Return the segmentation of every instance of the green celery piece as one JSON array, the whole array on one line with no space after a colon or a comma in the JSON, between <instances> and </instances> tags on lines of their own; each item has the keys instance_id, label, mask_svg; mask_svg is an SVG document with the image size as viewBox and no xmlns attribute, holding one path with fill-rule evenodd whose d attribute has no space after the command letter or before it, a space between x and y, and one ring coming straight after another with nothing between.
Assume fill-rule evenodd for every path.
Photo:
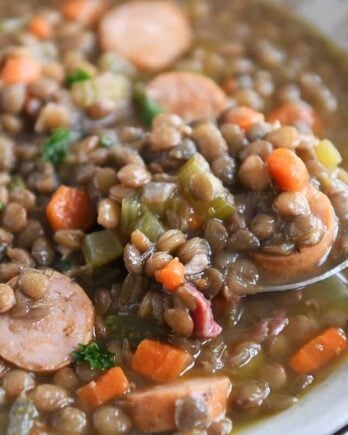
<instances>
[{"instance_id":1,"label":"green celery piece","mask_svg":"<svg viewBox=\"0 0 348 435\"><path fill-rule=\"evenodd\" d=\"M223 220L227 219L233 215L235 211L235 206L233 201L233 197L230 195L226 194L226 195L218 197L211 201L210 206L208 213L210 218L217 218Z\"/></svg>"},{"instance_id":2,"label":"green celery piece","mask_svg":"<svg viewBox=\"0 0 348 435\"><path fill-rule=\"evenodd\" d=\"M9 191L11 192L17 189L25 189L26 187L25 183L22 178L22 177L18 175L17 175L12 176L12 177L8 187Z\"/></svg>"},{"instance_id":3,"label":"green celery piece","mask_svg":"<svg viewBox=\"0 0 348 435\"><path fill-rule=\"evenodd\" d=\"M200 215L206 219L215 218L223 220L227 219L233 215L235 211L235 207L232 195L226 193L222 196L220 196L210 201L197 201L193 203L194 209L199 212Z\"/></svg>"},{"instance_id":4,"label":"green celery piece","mask_svg":"<svg viewBox=\"0 0 348 435\"><path fill-rule=\"evenodd\" d=\"M155 182L151 182L146 184L143 188L141 200L145 208L149 210L155 214L162 216L165 212L172 197L176 189L176 184L172 183Z\"/></svg>"},{"instance_id":5,"label":"green celery piece","mask_svg":"<svg viewBox=\"0 0 348 435\"><path fill-rule=\"evenodd\" d=\"M115 139L110 136L106 134L105 134L101 136L99 142L101 147L104 148L108 148L112 147L115 143Z\"/></svg>"},{"instance_id":6,"label":"green celery piece","mask_svg":"<svg viewBox=\"0 0 348 435\"><path fill-rule=\"evenodd\" d=\"M203 172L210 172L210 168L208 163L202 155L197 153L188 160L177 172L177 177L183 189L187 192L190 181L194 175Z\"/></svg>"},{"instance_id":7,"label":"green celery piece","mask_svg":"<svg viewBox=\"0 0 348 435\"><path fill-rule=\"evenodd\" d=\"M60 164L65 158L69 147L71 143L75 140L76 136L72 131L67 129L60 128L54 130L50 136L46 141L43 146L43 150L42 152L44 160L45 160L53 164Z\"/></svg>"},{"instance_id":8,"label":"green celery piece","mask_svg":"<svg viewBox=\"0 0 348 435\"><path fill-rule=\"evenodd\" d=\"M141 214L141 205L138 198L133 196L134 197L127 197L122 200L121 211L121 228L126 234L130 234L135 228Z\"/></svg>"},{"instance_id":9,"label":"green celery piece","mask_svg":"<svg viewBox=\"0 0 348 435\"><path fill-rule=\"evenodd\" d=\"M165 229L163 225L160 221L158 217L149 211L146 211L139 221L136 227L140 230L153 242L157 240L159 236L165 232Z\"/></svg>"},{"instance_id":10,"label":"green celery piece","mask_svg":"<svg viewBox=\"0 0 348 435\"><path fill-rule=\"evenodd\" d=\"M19 397L12 405L10 410L9 417L9 422L7 428L6 435L29 435L32 428L34 424L35 419L39 416L38 412L32 401L28 399L23 397Z\"/></svg>"},{"instance_id":11,"label":"green celery piece","mask_svg":"<svg viewBox=\"0 0 348 435\"><path fill-rule=\"evenodd\" d=\"M65 79L65 82L68 87L72 86L75 83L83 81L89 80L92 78L91 74L87 71L81 68L77 68L75 71L67 75Z\"/></svg>"},{"instance_id":12,"label":"green celery piece","mask_svg":"<svg viewBox=\"0 0 348 435\"><path fill-rule=\"evenodd\" d=\"M141 340L148 338L154 338L158 339L165 338L168 333L168 331L166 327L151 320L144 319L139 317L135 314L119 314L115 315L109 315L106 319L105 323L108 335L121 341L124 340L128 340L132 346L136 346Z\"/></svg>"},{"instance_id":13,"label":"green celery piece","mask_svg":"<svg viewBox=\"0 0 348 435\"><path fill-rule=\"evenodd\" d=\"M83 251L85 258L86 262L91 266L95 268L101 267L113 262L122 256L123 252L123 247L120 241L116 232L112 230L104 230L96 232L90 234L85 237L83 245Z\"/></svg>"},{"instance_id":14,"label":"green celery piece","mask_svg":"<svg viewBox=\"0 0 348 435\"><path fill-rule=\"evenodd\" d=\"M142 84L135 85L133 96L134 96L134 100L137 105L139 109L139 114L142 121L147 127L151 127L153 121L156 116L164 112L163 108L155 102L147 97L143 88Z\"/></svg>"}]
</instances>

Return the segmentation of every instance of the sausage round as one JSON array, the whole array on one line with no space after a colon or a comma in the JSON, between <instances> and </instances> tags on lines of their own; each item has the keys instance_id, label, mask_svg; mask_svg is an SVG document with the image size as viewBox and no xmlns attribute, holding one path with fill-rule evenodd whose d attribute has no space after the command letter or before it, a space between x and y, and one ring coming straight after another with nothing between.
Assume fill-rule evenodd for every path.
<instances>
[{"instance_id":1,"label":"sausage round","mask_svg":"<svg viewBox=\"0 0 348 435\"><path fill-rule=\"evenodd\" d=\"M305 193L312 213L323 221L327 228L325 235L319 243L315 245L303 248L299 251L287 256L283 256L256 252L253 256L257 264L261 266L264 270L272 276L277 278L279 283L283 282L286 283L301 279L313 273L315 269L329 253L337 233L337 220L334 210L328 197L310 184Z\"/></svg>"},{"instance_id":2,"label":"sausage round","mask_svg":"<svg viewBox=\"0 0 348 435\"><path fill-rule=\"evenodd\" d=\"M123 4L109 11L101 20L99 33L102 49L110 51L116 51L141 69L150 70L159 70L168 66L191 46L192 38L192 30L188 19L182 10L172 3L161 1L137 1Z\"/></svg>"},{"instance_id":3,"label":"sausage round","mask_svg":"<svg viewBox=\"0 0 348 435\"><path fill-rule=\"evenodd\" d=\"M226 412L228 397L231 391L231 381L226 377L208 377L187 380L148 388L144 390L132 393L125 397L125 401L128 407L136 428L145 432L157 432L172 431L176 429L175 414L177 404L179 400L190 398L197 398L203 401L206 409L206 418L208 425L219 419L223 418Z\"/></svg>"},{"instance_id":4,"label":"sausage round","mask_svg":"<svg viewBox=\"0 0 348 435\"><path fill-rule=\"evenodd\" d=\"M170 72L161 74L156 77L147 85L146 92L148 98L154 101L167 111L178 115L189 121L201 118L216 118L228 105L228 100L226 95L222 89L210 78L195 73L177 71L179 72Z\"/></svg>"},{"instance_id":5,"label":"sausage round","mask_svg":"<svg viewBox=\"0 0 348 435\"><path fill-rule=\"evenodd\" d=\"M40 302L41 306L35 306L28 312L18 316L13 310L5 314L0 314L0 356L15 365L29 371L40 372L48 372L56 370L67 365L71 362L71 352L75 350L80 343L87 344L92 338L94 319L94 309L91 302L81 287L62 274L49 271L49 290L46 299ZM8 284L15 288L18 277L14 277ZM34 310L39 310L36 316Z\"/></svg>"}]
</instances>

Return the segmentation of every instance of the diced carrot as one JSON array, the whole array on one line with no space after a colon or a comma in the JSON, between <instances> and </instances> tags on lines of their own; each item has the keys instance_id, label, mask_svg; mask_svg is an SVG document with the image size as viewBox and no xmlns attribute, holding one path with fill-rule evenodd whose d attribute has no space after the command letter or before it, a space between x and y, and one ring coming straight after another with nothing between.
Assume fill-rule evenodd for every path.
<instances>
[{"instance_id":1,"label":"diced carrot","mask_svg":"<svg viewBox=\"0 0 348 435\"><path fill-rule=\"evenodd\" d=\"M120 367L114 367L98 378L94 381L92 381L88 384L80 388L75 392L80 401L90 408L95 408L109 401L110 400L120 396L128 391L130 387L129 381L123 371Z\"/></svg>"},{"instance_id":2,"label":"diced carrot","mask_svg":"<svg viewBox=\"0 0 348 435\"><path fill-rule=\"evenodd\" d=\"M319 134L322 130L322 124L320 118L312 108L312 107L307 104L303 103L286 103L275 110L269 115L267 121L272 122L278 121L282 124L287 125L296 125L304 124L309 126L315 134Z\"/></svg>"},{"instance_id":3,"label":"diced carrot","mask_svg":"<svg viewBox=\"0 0 348 435\"><path fill-rule=\"evenodd\" d=\"M53 230L68 229L76 229L87 230L94 224L95 215L93 206L89 196L85 191L65 186L61 186L53 195L46 209L46 214L49 222Z\"/></svg>"},{"instance_id":4,"label":"diced carrot","mask_svg":"<svg viewBox=\"0 0 348 435\"><path fill-rule=\"evenodd\" d=\"M310 373L321 368L343 352L347 347L347 338L343 330L336 328L331 328L326 330L300 348L292 357L289 362L290 367L297 373L302 374Z\"/></svg>"},{"instance_id":5,"label":"diced carrot","mask_svg":"<svg viewBox=\"0 0 348 435\"><path fill-rule=\"evenodd\" d=\"M46 19L42 16L37 16L33 18L29 21L28 28L29 31L40 39L48 39L52 36L53 32L52 26L51 25L47 19Z\"/></svg>"},{"instance_id":6,"label":"diced carrot","mask_svg":"<svg viewBox=\"0 0 348 435\"><path fill-rule=\"evenodd\" d=\"M185 268L183 264L178 260L180 259L176 258L171 261L163 268L155 272L155 277L156 281L162 284L167 290L171 291L175 291L178 287L184 283Z\"/></svg>"},{"instance_id":7,"label":"diced carrot","mask_svg":"<svg viewBox=\"0 0 348 435\"><path fill-rule=\"evenodd\" d=\"M60 5L61 11L65 18L75 21L80 21L88 25L92 25L96 23L100 17L105 7L105 3L104 0L61 0Z\"/></svg>"},{"instance_id":8,"label":"diced carrot","mask_svg":"<svg viewBox=\"0 0 348 435\"><path fill-rule=\"evenodd\" d=\"M164 344L160 342L148 339L145 339L138 345L132 361L132 370L156 382L166 382L178 378L191 362L191 357L189 353L185 351L172 346Z\"/></svg>"},{"instance_id":9,"label":"diced carrot","mask_svg":"<svg viewBox=\"0 0 348 435\"><path fill-rule=\"evenodd\" d=\"M266 162L271 176L276 183L279 189L287 191L300 191L308 184L309 178L309 174L305 164L293 151L285 148L278 148L271 153Z\"/></svg>"},{"instance_id":10,"label":"diced carrot","mask_svg":"<svg viewBox=\"0 0 348 435\"><path fill-rule=\"evenodd\" d=\"M264 121L264 115L261 113L251 108L244 106L240 106L238 107L234 107L228 110L224 116L223 121L225 123L230 123L237 124L242 130L247 130L255 123Z\"/></svg>"},{"instance_id":11,"label":"diced carrot","mask_svg":"<svg viewBox=\"0 0 348 435\"><path fill-rule=\"evenodd\" d=\"M18 83L30 84L40 79L42 72L42 67L38 61L29 56L18 56L14 57L9 57L5 62L0 74L0 78L5 84L10 85Z\"/></svg>"}]
</instances>

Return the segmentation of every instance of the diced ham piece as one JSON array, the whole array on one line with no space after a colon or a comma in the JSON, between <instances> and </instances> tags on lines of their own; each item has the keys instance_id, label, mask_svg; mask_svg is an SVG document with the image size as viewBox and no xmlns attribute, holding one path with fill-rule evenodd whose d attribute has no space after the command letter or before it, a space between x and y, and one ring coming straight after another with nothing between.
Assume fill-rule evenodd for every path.
<instances>
[{"instance_id":1,"label":"diced ham piece","mask_svg":"<svg viewBox=\"0 0 348 435\"><path fill-rule=\"evenodd\" d=\"M191 284L188 283L184 285L189 291L194 298L195 298L196 306L195 310L191 313L194 323L194 335L200 338L213 338L219 335L222 331L221 325L218 325L214 319L213 313L210 301L206 299L202 292L198 290Z\"/></svg>"}]
</instances>

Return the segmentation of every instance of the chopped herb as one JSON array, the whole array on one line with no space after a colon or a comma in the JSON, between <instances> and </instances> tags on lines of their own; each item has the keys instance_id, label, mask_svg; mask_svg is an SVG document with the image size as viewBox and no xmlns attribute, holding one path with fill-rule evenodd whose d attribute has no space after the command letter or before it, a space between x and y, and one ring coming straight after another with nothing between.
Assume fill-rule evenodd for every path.
<instances>
[{"instance_id":1,"label":"chopped herb","mask_svg":"<svg viewBox=\"0 0 348 435\"><path fill-rule=\"evenodd\" d=\"M11 192L17 189L25 189L26 187L26 186L21 176L17 175L14 175L11 179L11 180L8 187L9 191Z\"/></svg>"},{"instance_id":2,"label":"chopped herb","mask_svg":"<svg viewBox=\"0 0 348 435\"><path fill-rule=\"evenodd\" d=\"M155 102L147 97L141 85L135 87L134 95L134 99L139 109L139 114L142 121L147 127L151 127L153 121L156 116L164 112L163 108Z\"/></svg>"},{"instance_id":3,"label":"chopped herb","mask_svg":"<svg viewBox=\"0 0 348 435\"><path fill-rule=\"evenodd\" d=\"M58 164L62 162L66 156L68 148L75 138L75 136L73 132L67 129L60 128L53 131L51 135L43 145L43 159L54 164Z\"/></svg>"},{"instance_id":4,"label":"chopped herb","mask_svg":"<svg viewBox=\"0 0 348 435\"><path fill-rule=\"evenodd\" d=\"M109 148L115 144L115 142L114 138L106 134L105 134L100 137L100 141L99 142L101 147L105 148Z\"/></svg>"},{"instance_id":5,"label":"chopped herb","mask_svg":"<svg viewBox=\"0 0 348 435\"><path fill-rule=\"evenodd\" d=\"M71 269L72 265L72 264L69 260L65 259L63 259L58 262L57 267L60 271L65 272L66 272Z\"/></svg>"},{"instance_id":6,"label":"chopped herb","mask_svg":"<svg viewBox=\"0 0 348 435\"><path fill-rule=\"evenodd\" d=\"M65 82L68 87L72 86L74 83L84 81L89 80L92 78L91 74L87 71L81 68L79 68L72 72L73 73L67 75L65 79Z\"/></svg>"},{"instance_id":7,"label":"chopped herb","mask_svg":"<svg viewBox=\"0 0 348 435\"><path fill-rule=\"evenodd\" d=\"M105 370L115 366L115 354L112 353L102 348L95 342L92 342L87 345L80 344L78 350L71 353L75 362L78 364L85 362L89 363L91 369Z\"/></svg>"}]
</instances>

